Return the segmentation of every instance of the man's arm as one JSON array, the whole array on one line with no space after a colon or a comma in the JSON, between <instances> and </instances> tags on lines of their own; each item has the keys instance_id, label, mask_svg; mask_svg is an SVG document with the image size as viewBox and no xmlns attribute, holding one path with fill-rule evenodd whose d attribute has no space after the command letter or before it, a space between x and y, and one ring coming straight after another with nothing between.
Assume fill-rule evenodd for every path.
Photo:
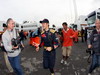
<instances>
[{"instance_id":1,"label":"man's arm","mask_svg":"<svg viewBox=\"0 0 100 75\"><path fill-rule=\"evenodd\" d=\"M3 34L2 39L2 41L5 49L7 50L5 51L12 51L12 49L13 47L8 44L10 43L8 43L6 38Z\"/></svg>"},{"instance_id":2,"label":"man's arm","mask_svg":"<svg viewBox=\"0 0 100 75\"><path fill-rule=\"evenodd\" d=\"M76 36L75 32L71 29L72 36L69 37L72 38L76 37Z\"/></svg>"},{"instance_id":3,"label":"man's arm","mask_svg":"<svg viewBox=\"0 0 100 75\"><path fill-rule=\"evenodd\" d=\"M39 50L41 46L45 45L44 44L42 34L45 32L41 33L40 40L40 44L36 47L36 51L40 51ZM40 47L39 47L39 46L40 46Z\"/></svg>"},{"instance_id":4,"label":"man's arm","mask_svg":"<svg viewBox=\"0 0 100 75\"><path fill-rule=\"evenodd\" d=\"M53 33L53 37L52 40L53 38L54 48L57 48L59 44L58 39L58 38L55 33Z\"/></svg>"},{"instance_id":5,"label":"man's arm","mask_svg":"<svg viewBox=\"0 0 100 75\"><path fill-rule=\"evenodd\" d=\"M6 41L8 41L5 36L2 36L2 40L4 47L5 48L7 52L14 52L12 51L18 48L18 46L15 47L11 45Z\"/></svg>"},{"instance_id":6,"label":"man's arm","mask_svg":"<svg viewBox=\"0 0 100 75\"><path fill-rule=\"evenodd\" d=\"M93 36L93 31L90 35L90 36L87 41L88 47L88 48L92 48Z\"/></svg>"}]
</instances>

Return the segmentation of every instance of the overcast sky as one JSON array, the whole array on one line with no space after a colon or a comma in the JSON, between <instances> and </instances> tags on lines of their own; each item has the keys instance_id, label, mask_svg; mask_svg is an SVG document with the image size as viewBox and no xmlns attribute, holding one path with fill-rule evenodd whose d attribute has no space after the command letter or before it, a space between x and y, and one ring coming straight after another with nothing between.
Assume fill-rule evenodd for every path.
<instances>
[{"instance_id":1,"label":"overcast sky","mask_svg":"<svg viewBox=\"0 0 100 75\"><path fill-rule=\"evenodd\" d=\"M13 18L16 22L21 23L25 20L34 21L38 22L43 19L46 18L50 20L50 23L51 25L54 24L58 26L59 26L63 23L61 22L65 22L65 21L69 23L73 23L74 21L75 16L74 11L73 0L0 0L0 21L5 21L9 18ZM100 9L100 0L76 0L76 3L78 16L83 15L87 15L94 10L98 9L99 7Z\"/></svg>"}]
</instances>

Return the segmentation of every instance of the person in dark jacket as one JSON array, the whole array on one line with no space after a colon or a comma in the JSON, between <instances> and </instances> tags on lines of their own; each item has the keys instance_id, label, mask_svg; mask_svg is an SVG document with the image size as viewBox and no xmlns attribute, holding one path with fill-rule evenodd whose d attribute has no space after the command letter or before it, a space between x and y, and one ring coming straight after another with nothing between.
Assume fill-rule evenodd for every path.
<instances>
[{"instance_id":1,"label":"person in dark jacket","mask_svg":"<svg viewBox=\"0 0 100 75\"><path fill-rule=\"evenodd\" d=\"M87 28L85 28L84 35L85 43L87 40Z\"/></svg>"},{"instance_id":2,"label":"person in dark jacket","mask_svg":"<svg viewBox=\"0 0 100 75\"><path fill-rule=\"evenodd\" d=\"M23 30L22 29L20 33L19 34L19 35L21 39L20 40L24 43L25 36Z\"/></svg>"},{"instance_id":3,"label":"person in dark jacket","mask_svg":"<svg viewBox=\"0 0 100 75\"><path fill-rule=\"evenodd\" d=\"M83 43L84 41L84 29L82 27L81 32L81 37Z\"/></svg>"},{"instance_id":4,"label":"person in dark jacket","mask_svg":"<svg viewBox=\"0 0 100 75\"><path fill-rule=\"evenodd\" d=\"M54 72L54 68L56 56L56 49L58 46L58 39L55 34L55 30L51 29L49 29L49 20L47 19L43 19L45 20L39 22L42 24L43 30L41 34L41 43L44 43L44 47L43 56L43 65L44 69L49 69L51 73L51 75L55 75ZM37 47L36 49L38 52L39 48L39 47Z\"/></svg>"},{"instance_id":5,"label":"person in dark jacket","mask_svg":"<svg viewBox=\"0 0 100 75\"><path fill-rule=\"evenodd\" d=\"M91 51L92 49L92 60L91 65L89 69L88 75L92 75L91 74L96 67L100 67L100 19L98 19L95 21L96 29L93 30L88 41L88 47L89 49L92 48Z\"/></svg>"}]
</instances>

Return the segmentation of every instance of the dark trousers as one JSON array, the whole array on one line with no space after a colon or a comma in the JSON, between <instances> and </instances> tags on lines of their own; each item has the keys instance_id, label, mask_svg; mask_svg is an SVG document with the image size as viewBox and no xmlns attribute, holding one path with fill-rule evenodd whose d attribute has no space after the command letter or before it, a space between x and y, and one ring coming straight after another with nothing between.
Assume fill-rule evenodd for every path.
<instances>
[{"instance_id":1,"label":"dark trousers","mask_svg":"<svg viewBox=\"0 0 100 75\"><path fill-rule=\"evenodd\" d=\"M89 73L93 73L92 72L95 68L100 66L100 55L93 54L92 57L92 61L89 71Z\"/></svg>"},{"instance_id":2,"label":"dark trousers","mask_svg":"<svg viewBox=\"0 0 100 75\"><path fill-rule=\"evenodd\" d=\"M18 56L14 57L8 57L10 63L12 67L17 75L24 75L22 71L22 68L20 64L20 57Z\"/></svg>"},{"instance_id":3,"label":"dark trousers","mask_svg":"<svg viewBox=\"0 0 100 75\"><path fill-rule=\"evenodd\" d=\"M44 69L53 69L55 64L56 55L56 51L55 50L49 51L51 52L44 50L43 53L43 65Z\"/></svg>"},{"instance_id":4,"label":"dark trousers","mask_svg":"<svg viewBox=\"0 0 100 75\"><path fill-rule=\"evenodd\" d=\"M81 36L82 42L84 42L84 38L85 37Z\"/></svg>"}]
</instances>

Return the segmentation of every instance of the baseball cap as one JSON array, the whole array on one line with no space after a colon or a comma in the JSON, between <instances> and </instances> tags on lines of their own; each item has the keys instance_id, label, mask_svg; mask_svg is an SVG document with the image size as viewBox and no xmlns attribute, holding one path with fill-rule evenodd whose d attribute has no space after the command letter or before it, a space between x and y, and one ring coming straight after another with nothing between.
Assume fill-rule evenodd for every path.
<instances>
[{"instance_id":1,"label":"baseball cap","mask_svg":"<svg viewBox=\"0 0 100 75\"><path fill-rule=\"evenodd\" d=\"M41 23L49 23L49 20L47 19L43 19L43 20L39 22Z\"/></svg>"}]
</instances>

